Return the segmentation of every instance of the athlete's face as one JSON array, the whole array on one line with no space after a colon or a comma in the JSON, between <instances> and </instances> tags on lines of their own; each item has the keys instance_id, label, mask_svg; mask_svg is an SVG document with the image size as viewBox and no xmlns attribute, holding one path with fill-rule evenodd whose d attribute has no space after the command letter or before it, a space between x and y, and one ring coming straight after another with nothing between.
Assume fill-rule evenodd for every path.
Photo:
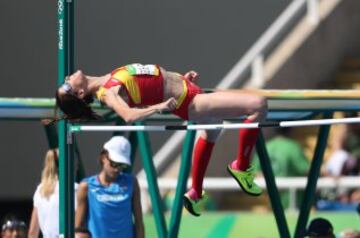
<instances>
[{"instance_id":1,"label":"athlete's face","mask_svg":"<svg viewBox=\"0 0 360 238\"><path fill-rule=\"evenodd\" d=\"M71 75L67 77L66 76L65 82L59 89L59 93L62 94L70 93L76 96L82 100L85 96L86 91L87 87L87 81L85 76L81 70L77 70L76 72Z\"/></svg>"}]
</instances>

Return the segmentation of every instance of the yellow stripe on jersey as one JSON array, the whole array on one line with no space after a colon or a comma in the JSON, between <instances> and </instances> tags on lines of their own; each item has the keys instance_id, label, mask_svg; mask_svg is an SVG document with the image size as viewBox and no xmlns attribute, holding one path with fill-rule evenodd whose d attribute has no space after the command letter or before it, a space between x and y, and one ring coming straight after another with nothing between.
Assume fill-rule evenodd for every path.
<instances>
[{"instance_id":1,"label":"yellow stripe on jersey","mask_svg":"<svg viewBox=\"0 0 360 238\"><path fill-rule=\"evenodd\" d=\"M123 83L127 90L134 103L137 104L141 103L141 95L139 87L137 83L133 78L126 69L122 69L124 70L120 70L113 75L113 79L119 80L119 81Z\"/></svg>"},{"instance_id":2,"label":"yellow stripe on jersey","mask_svg":"<svg viewBox=\"0 0 360 238\"><path fill-rule=\"evenodd\" d=\"M177 100L177 102L176 109L180 108L180 107L185 99L187 95L188 91L188 89L185 79L183 81L183 92Z\"/></svg>"},{"instance_id":3,"label":"yellow stripe on jersey","mask_svg":"<svg viewBox=\"0 0 360 238\"><path fill-rule=\"evenodd\" d=\"M129 95L135 104L137 104L141 103L141 95L139 87L136 81L129 73L125 68L119 70L115 73L113 74L111 79L120 81L126 88L129 94ZM100 87L96 94L97 99L101 100L108 88L103 87Z\"/></svg>"},{"instance_id":4,"label":"yellow stripe on jersey","mask_svg":"<svg viewBox=\"0 0 360 238\"><path fill-rule=\"evenodd\" d=\"M96 98L101 101L101 99L104 95L107 90L107 89L102 86L101 86L96 93Z\"/></svg>"},{"instance_id":5,"label":"yellow stripe on jersey","mask_svg":"<svg viewBox=\"0 0 360 238\"><path fill-rule=\"evenodd\" d=\"M118 80L122 82L125 86L126 87L129 94L135 104L137 104L141 103L141 95L139 87L137 83L134 79L133 76L130 75L128 71L124 69L125 70L120 70L113 75L113 78Z\"/></svg>"}]
</instances>

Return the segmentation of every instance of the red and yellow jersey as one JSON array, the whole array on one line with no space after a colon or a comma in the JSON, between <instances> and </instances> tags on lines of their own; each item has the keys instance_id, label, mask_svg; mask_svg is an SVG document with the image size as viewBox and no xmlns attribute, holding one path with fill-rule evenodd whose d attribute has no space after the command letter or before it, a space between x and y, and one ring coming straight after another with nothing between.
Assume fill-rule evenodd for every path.
<instances>
[{"instance_id":1,"label":"red and yellow jersey","mask_svg":"<svg viewBox=\"0 0 360 238\"><path fill-rule=\"evenodd\" d=\"M164 93L164 87L163 78L159 66L155 65L130 64L116 69L111 73L111 78L97 91L96 95L99 100L109 88L120 85L124 87L127 93L129 101L128 100L129 106L142 106L151 105L159 103L163 101Z\"/></svg>"}]
</instances>

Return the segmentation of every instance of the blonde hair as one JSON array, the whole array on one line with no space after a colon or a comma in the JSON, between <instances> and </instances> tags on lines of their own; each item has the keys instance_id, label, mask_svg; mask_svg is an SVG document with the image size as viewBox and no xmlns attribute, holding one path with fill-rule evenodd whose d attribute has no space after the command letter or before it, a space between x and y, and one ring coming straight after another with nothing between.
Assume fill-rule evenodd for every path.
<instances>
[{"instance_id":1,"label":"blonde hair","mask_svg":"<svg viewBox=\"0 0 360 238\"><path fill-rule=\"evenodd\" d=\"M49 198L52 193L53 195L55 188L55 187L58 181L58 149L51 149L47 151L44 162L44 166L42 171L41 182L40 194L44 197Z\"/></svg>"}]
</instances>

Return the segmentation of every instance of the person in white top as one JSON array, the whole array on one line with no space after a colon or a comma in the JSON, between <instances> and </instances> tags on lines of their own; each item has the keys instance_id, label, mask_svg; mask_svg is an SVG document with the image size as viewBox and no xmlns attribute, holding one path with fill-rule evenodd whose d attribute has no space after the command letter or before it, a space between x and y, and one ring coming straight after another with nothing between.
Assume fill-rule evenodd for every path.
<instances>
[{"instance_id":1,"label":"person in white top","mask_svg":"<svg viewBox=\"0 0 360 238\"><path fill-rule=\"evenodd\" d=\"M49 149L46 154L44 163L44 167L42 171L41 182L38 186L35 192L33 199L33 208L30 225L29 229L28 238L38 238L41 230L43 238L57 238L59 235L59 191L58 168L58 149ZM77 184L75 184L75 191L77 187Z\"/></svg>"}]
</instances>

